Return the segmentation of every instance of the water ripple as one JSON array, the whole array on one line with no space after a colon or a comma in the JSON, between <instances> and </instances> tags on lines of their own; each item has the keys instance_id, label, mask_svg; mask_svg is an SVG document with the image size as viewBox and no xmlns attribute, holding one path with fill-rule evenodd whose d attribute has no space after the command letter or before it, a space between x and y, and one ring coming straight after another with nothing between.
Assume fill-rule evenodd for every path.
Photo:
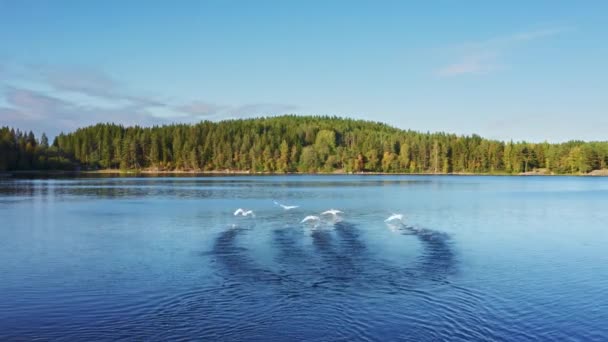
<instances>
[{"instance_id":1,"label":"water ripple","mask_svg":"<svg viewBox=\"0 0 608 342\"><path fill-rule=\"evenodd\" d=\"M285 341L375 341L398 340L423 341L490 341L605 340L608 309L605 293L608 282L605 221L606 198L582 190L598 187L598 180L545 178L539 181L468 177L421 178L415 182L397 177L361 179L300 177L227 177L211 179L131 178L0 181L0 279L0 340L159 340ZM338 204L345 213L342 221L313 228L297 224L306 212L315 213ZM403 204L409 224L388 229L383 224L384 208ZM256 219L234 218L231 208L248 207L256 210ZM300 205L300 209L282 211L272 204L272 198ZM360 198L379 199L372 204Z\"/></svg>"}]
</instances>

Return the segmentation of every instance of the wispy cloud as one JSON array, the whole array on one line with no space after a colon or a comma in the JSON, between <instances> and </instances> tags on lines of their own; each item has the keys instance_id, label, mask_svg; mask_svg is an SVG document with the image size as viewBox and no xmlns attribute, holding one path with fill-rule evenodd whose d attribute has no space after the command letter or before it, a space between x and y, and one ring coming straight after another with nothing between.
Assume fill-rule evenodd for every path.
<instances>
[{"instance_id":1,"label":"wispy cloud","mask_svg":"<svg viewBox=\"0 0 608 342\"><path fill-rule=\"evenodd\" d=\"M200 101L195 101L187 104L174 107L177 112L190 114L202 120L233 119L261 116L270 116L289 113L298 110L299 106L285 104L271 103L261 103L238 105L221 105Z\"/></svg>"},{"instance_id":2,"label":"wispy cloud","mask_svg":"<svg viewBox=\"0 0 608 342\"><path fill-rule=\"evenodd\" d=\"M286 104L262 103L255 104L249 104L238 106L233 107L226 111L227 115L233 118L240 118L247 117L264 115L265 116L270 116L292 112L297 110L300 108L298 106Z\"/></svg>"},{"instance_id":3,"label":"wispy cloud","mask_svg":"<svg viewBox=\"0 0 608 342\"><path fill-rule=\"evenodd\" d=\"M39 92L9 86L5 88L4 96L7 103L17 109L27 109L27 111L20 111L25 119L42 119L46 114L50 114L54 109L69 106L66 102L57 98L45 95Z\"/></svg>"},{"instance_id":4,"label":"wispy cloud","mask_svg":"<svg viewBox=\"0 0 608 342\"><path fill-rule=\"evenodd\" d=\"M215 115L221 112L227 108L226 106L202 101L194 101L187 104L175 106L174 109L178 112L185 113L197 116L205 117Z\"/></svg>"},{"instance_id":5,"label":"wispy cloud","mask_svg":"<svg viewBox=\"0 0 608 342\"><path fill-rule=\"evenodd\" d=\"M220 120L264 115L268 116L287 113L299 107L291 105L267 103L241 104L217 104L210 101L192 100L175 103L177 101L158 100L159 96L149 96L130 90L121 82L98 70L76 67L38 66L20 66L21 70L12 74L18 76L0 78L0 116L3 124L8 124L17 128L33 129L39 133L43 131L51 136L87 125L103 122L112 122L121 124L146 126L176 122L196 122L202 120Z\"/></svg>"},{"instance_id":6,"label":"wispy cloud","mask_svg":"<svg viewBox=\"0 0 608 342\"><path fill-rule=\"evenodd\" d=\"M508 36L502 38L503 41L510 41L514 42L523 41L528 41L546 37L554 36L563 33L573 30L570 28L550 28L548 29L544 29L525 32L518 33Z\"/></svg>"},{"instance_id":7,"label":"wispy cloud","mask_svg":"<svg viewBox=\"0 0 608 342\"><path fill-rule=\"evenodd\" d=\"M517 49L524 44L534 41L555 36L571 30L570 28L551 28L517 33L509 35L495 37L482 41L465 43L460 45L455 48L457 61L446 65L436 70L437 75L443 77L448 77L469 74L482 74L501 69L503 68L502 58L506 53Z\"/></svg>"},{"instance_id":8,"label":"wispy cloud","mask_svg":"<svg viewBox=\"0 0 608 342\"><path fill-rule=\"evenodd\" d=\"M127 105L115 108L105 108L75 103L67 100L52 96L40 91L29 89L13 87L5 87L4 92L5 101L11 107L0 107L0 113L8 115L11 125L20 126L27 129L33 128L41 128L54 135L62 131L72 130L84 125L94 124L100 122L113 122L127 124L149 125L158 123L162 120L155 117L145 108L135 105Z\"/></svg>"},{"instance_id":9,"label":"wispy cloud","mask_svg":"<svg viewBox=\"0 0 608 342\"><path fill-rule=\"evenodd\" d=\"M4 120L2 124L6 122L14 122L19 120L22 119L23 115L19 110L12 108L4 107L0 106L0 117Z\"/></svg>"},{"instance_id":10,"label":"wispy cloud","mask_svg":"<svg viewBox=\"0 0 608 342\"><path fill-rule=\"evenodd\" d=\"M150 96L137 95L130 91L121 83L107 74L95 69L83 67L73 67L42 65L37 65L33 66L49 86L56 90L77 93L113 101L123 101L147 107L164 107L166 103Z\"/></svg>"}]
</instances>

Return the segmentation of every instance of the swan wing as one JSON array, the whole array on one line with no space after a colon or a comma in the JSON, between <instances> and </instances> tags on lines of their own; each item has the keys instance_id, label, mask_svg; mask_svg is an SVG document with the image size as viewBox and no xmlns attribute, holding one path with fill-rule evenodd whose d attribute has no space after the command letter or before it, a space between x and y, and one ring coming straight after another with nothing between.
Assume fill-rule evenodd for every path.
<instances>
[{"instance_id":1,"label":"swan wing","mask_svg":"<svg viewBox=\"0 0 608 342\"><path fill-rule=\"evenodd\" d=\"M307 216L300 222L303 223L310 221L315 221L320 219L316 216Z\"/></svg>"},{"instance_id":2,"label":"swan wing","mask_svg":"<svg viewBox=\"0 0 608 342\"><path fill-rule=\"evenodd\" d=\"M389 222L395 220L402 220L403 216L402 214L394 214L392 215L385 220L385 222Z\"/></svg>"}]
</instances>

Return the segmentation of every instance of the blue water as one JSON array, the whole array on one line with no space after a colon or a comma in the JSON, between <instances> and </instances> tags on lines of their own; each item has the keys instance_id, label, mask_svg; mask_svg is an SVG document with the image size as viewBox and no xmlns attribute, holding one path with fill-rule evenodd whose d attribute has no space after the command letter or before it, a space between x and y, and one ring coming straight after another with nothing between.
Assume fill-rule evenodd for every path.
<instances>
[{"instance_id":1,"label":"blue water","mask_svg":"<svg viewBox=\"0 0 608 342\"><path fill-rule=\"evenodd\" d=\"M0 179L0 340L146 340L299 341L372 340L453 341L490 340L528 341L608 340L608 178L559 177L345 176L247 176L220 177ZM341 218L328 217L315 224L299 224L303 218L331 208L343 210ZM404 223L387 225L384 220L393 213L405 214ZM252 209L256 217L236 217L232 214L236 208ZM273 204L273 200L301 207L287 211Z\"/></svg>"}]
</instances>

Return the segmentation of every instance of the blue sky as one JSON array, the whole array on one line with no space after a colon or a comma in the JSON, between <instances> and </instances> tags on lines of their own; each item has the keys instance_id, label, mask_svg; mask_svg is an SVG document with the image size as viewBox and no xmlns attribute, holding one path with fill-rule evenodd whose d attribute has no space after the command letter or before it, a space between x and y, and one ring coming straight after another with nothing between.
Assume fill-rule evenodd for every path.
<instances>
[{"instance_id":1,"label":"blue sky","mask_svg":"<svg viewBox=\"0 0 608 342\"><path fill-rule=\"evenodd\" d=\"M399 128L467 134L476 133L489 138L535 141L608 140L608 21L608 1L394 1L122 1L0 0L0 124L54 134L99 122L147 125L294 113L338 115L386 122Z\"/></svg>"}]
</instances>

